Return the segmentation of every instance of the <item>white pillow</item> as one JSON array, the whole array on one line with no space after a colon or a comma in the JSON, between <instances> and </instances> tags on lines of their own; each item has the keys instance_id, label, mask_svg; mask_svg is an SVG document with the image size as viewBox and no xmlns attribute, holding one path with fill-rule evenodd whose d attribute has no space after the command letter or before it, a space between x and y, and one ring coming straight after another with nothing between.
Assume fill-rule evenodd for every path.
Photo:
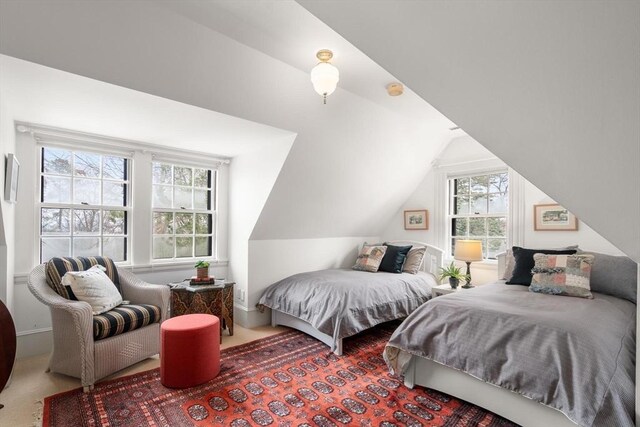
<instances>
[{"instance_id":1,"label":"white pillow","mask_svg":"<svg viewBox=\"0 0 640 427\"><path fill-rule=\"evenodd\" d=\"M78 300L86 302L90 304L94 315L100 314L106 312L119 305L123 302L120 294L115 285L103 271L104 267L96 265L85 271L80 271L76 272L70 271L65 274L62 279L63 286L69 286Z\"/></svg>"}]
</instances>

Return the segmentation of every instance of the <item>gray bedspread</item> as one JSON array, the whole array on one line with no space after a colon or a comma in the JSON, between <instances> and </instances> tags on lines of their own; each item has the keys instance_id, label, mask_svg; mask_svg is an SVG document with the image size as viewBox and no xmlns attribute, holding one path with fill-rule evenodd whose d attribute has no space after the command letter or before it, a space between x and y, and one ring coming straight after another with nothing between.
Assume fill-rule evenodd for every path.
<instances>
[{"instance_id":1,"label":"gray bedspread","mask_svg":"<svg viewBox=\"0 0 640 427\"><path fill-rule=\"evenodd\" d=\"M469 374L484 381L516 392L561 411L580 426L634 426L635 374L635 345L636 305L628 301L595 292L593 300L531 293L526 287L496 283L436 298L423 305L404 321L392 336L385 350L385 359L393 371L403 374L413 354L424 357Z\"/></svg>"},{"instance_id":2,"label":"gray bedspread","mask_svg":"<svg viewBox=\"0 0 640 427\"><path fill-rule=\"evenodd\" d=\"M437 285L434 276L420 271L417 275L405 273L398 274L382 272L373 273L346 269L332 269L296 274L273 284L264 291L259 303L265 306L288 314L308 322L316 329L336 339L350 336L383 322L406 317L417 308L431 298L431 287Z\"/></svg>"}]
</instances>

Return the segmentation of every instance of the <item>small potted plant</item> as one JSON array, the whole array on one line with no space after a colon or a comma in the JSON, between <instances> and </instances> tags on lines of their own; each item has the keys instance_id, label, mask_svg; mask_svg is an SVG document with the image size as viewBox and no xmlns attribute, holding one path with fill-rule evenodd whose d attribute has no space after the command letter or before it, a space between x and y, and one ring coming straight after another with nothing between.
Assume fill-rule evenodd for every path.
<instances>
[{"instance_id":1,"label":"small potted plant","mask_svg":"<svg viewBox=\"0 0 640 427\"><path fill-rule=\"evenodd\" d=\"M200 260L195 265L195 267L197 271L196 277L199 279L205 279L209 277L209 269L210 263L206 261Z\"/></svg>"},{"instance_id":2,"label":"small potted plant","mask_svg":"<svg viewBox=\"0 0 640 427\"><path fill-rule=\"evenodd\" d=\"M455 289L458 287L460 280L465 279L466 281L467 275L461 273L461 268L455 266L453 260L448 267L444 268L440 268L440 273L439 280L441 281L445 279L445 278L449 278L449 283L451 288Z\"/></svg>"}]
</instances>

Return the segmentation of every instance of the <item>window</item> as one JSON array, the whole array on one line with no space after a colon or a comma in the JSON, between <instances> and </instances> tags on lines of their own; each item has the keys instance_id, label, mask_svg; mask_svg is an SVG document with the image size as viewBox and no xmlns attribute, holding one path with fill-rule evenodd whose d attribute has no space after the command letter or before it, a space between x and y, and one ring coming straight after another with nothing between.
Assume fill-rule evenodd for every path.
<instances>
[{"instance_id":1,"label":"window","mask_svg":"<svg viewBox=\"0 0 640 427\"><path fill-rule=\"evenodd\" d=\"M40 235L40 261L44 262L55 256L108 256L117 261L127 261L128 215L128 194L129 184L128 177L129 159L115 155L106 155L44 146L41 151Z\"/></svg>"},{"instance_id":2,"label":"window","mask_svg":"<svg viewBox=\"0 0 640 427\"><path fill-rule=\"evenodd\" d=\"M208 169L153 162L153 181L153 243L152 256L153 260L164 259L175 259L213 256L213 225L215 210L215 172Z\"/></svg>"},{"instance_id":3,"label":"window","mask_svg":"<svg viewBox=\"0 0 640 427\"><path fill-rule=\"evenodd\" d=\"M506 249L507 241L508 199L508 190L509 184L507 171L462 177L449 179L449 193L450 197L449 210L449 222L450 254L453 255L456 239L467 239L482 240L484 259L496 259L496 255Z\"/></svg>"}]
</instances>

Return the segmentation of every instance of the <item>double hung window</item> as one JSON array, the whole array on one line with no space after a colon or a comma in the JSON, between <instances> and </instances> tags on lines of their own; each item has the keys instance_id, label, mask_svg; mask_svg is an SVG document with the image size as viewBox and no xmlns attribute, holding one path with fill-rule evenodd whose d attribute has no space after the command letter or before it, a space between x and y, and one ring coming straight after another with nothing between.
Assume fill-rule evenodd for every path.
<instances>
[{"instance_id":1,"label":"double hung window","mask_svg":"<svg viewBox=\"0 0 640 427\"><path fill-rule=\"evenodd\" d=\"M96 153L45 146L41 150L40 187L40 261L44 262L55 256L92 256L99 255L108 256L117 261L127 261L127 253L129 201L129 174L130 160L123 156Z\"/></svg>"},{"instance_id":2,"label":"double hung window","mask_svg":"<svg viewBox=\"0 0 640 427\"><path fill-rule=\"evenodd\" d=\"M153 223L153 238L152 259L157 260L169 260L176 259L213 256L213 246L215 211L215 184L216 176L215 171L204 168L192 167L160 162L154 162L152 171Z\"/></svg>"},{"instance_id":3,"label":"double hung window","mask_svg":"<svg viewBox=\"0 0 640 427\"><path fill-rule=\"evenodd\" d=\"M496 259L496 255L506 249L507 241L508 201L509 180L507 171L499 171L492 173L457 177L449 179L449 229L450 255L454 254L456 240L461 239L482 240L484 259Z\"/></svg>"}]
</instances>

